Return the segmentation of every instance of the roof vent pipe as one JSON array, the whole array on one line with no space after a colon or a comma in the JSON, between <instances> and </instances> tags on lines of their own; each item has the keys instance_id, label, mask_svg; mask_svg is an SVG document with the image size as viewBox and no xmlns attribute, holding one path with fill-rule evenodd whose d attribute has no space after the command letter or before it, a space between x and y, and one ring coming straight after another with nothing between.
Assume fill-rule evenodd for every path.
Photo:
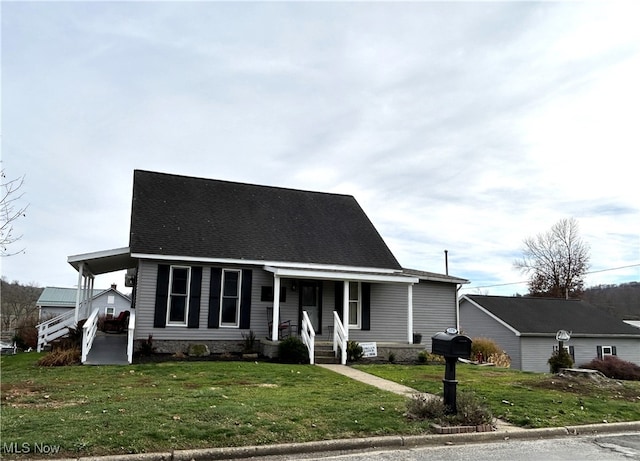
<instances>
[{"instance_id":1,"label":"roof vent pipe","mask_svg":"<svg viewBox=\"0 0 640 461\"><path fill-rule=\"evenodd\" d=\"M444 251L445 257L445 273L448 277L449 274L448 267L448 250L445 249Z\"/></svg>"}]
</instances>

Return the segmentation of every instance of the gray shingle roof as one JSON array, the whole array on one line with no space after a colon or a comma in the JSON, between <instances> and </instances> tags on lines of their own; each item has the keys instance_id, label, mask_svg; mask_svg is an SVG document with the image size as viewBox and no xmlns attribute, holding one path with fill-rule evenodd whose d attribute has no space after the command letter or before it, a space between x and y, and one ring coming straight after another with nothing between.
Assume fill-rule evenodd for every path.
<instances>
[{"instance_id":1,"label":"gray shingle roof","mask_svg":"<svg viewBox=\"0 0 640 461\"><path fill-rule=\"evenodd\" d=\"M572 331L574 335L584 334L589 335L602 335L623 334L640 335L638 329L626 324L602 310L584 301L547 298L486 296L476 295L466 295L465 297L470 299L523 334L554 334L561 329Z\"/></svg>"},{"instance_id":2,"label":"gray shingle roof","mask_svg":"<svg viewBox=\"0 0 640 461\"><path fill-rule=\"evenodd\" d=\"M130 245L131 253L276 262L311 263L401 270L400 265L355 199L351 196L254 185L136 170L134 176Z\"/></svg>"}]
</instances>

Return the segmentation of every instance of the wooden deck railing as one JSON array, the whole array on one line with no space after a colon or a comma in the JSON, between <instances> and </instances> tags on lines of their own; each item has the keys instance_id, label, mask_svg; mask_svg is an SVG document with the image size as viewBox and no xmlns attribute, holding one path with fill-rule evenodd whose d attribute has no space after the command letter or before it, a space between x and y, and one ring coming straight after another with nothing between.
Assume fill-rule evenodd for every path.
<instances>
[{"instance_id":1,"label":"wooden deck railing","mask_svg":"<svg viewBox=\"0 0 640 461\"><path fill-rule=\"evenodd\" d=\"M339 348L341 351L341 355L340 362L342 365L346 365L347 357L347 333L344 326L341 321L337 311L334 311L334 329L333 350L336 357L337 357Z\"/></svg>"},{"instance_id":2,"label":"wooden deck railing","mask_svg":"<svg viewBox=\"0 0 640 461\"><path fill-rule=\"evenodd\" d=\"M70 311L50 319L37 325L38 333L37 351L41 352L44 347L51 342L68 334L68 329L75 325L75 310L70 310Z\"/></svg>"},{"instance_id":3,"label":"wooden deck railing","mask_svg":"<svg viewBox=\"0 0 640 461\"><path fill-rule=\"evenodd\" d=\"M91 349L97 330L97 325L99 313L99 308L95 308L83 326L82 347L82 356L81 360L83 364L87 359L88 354Z\"/></svg>"},{"instance_id":4,"label":"wooden deck railing","mask_svg":"<svg viewBox=\"0 0 640 461\"><path fill-rule=\"evenodd\" d=\"M303 311L301 338L303 342L307 347L309 354L310 364L314 364L315 338L315 332L311 322L306 311Z\"/></svg>"},{"instance_id":5,"label":"wooden deck railing","mask_svg":"<svg viewBox=\"0 0 640 461\"><path fill-rule=\"evenodd\" d=\"M135 319L135 312L131 312L129 319L128 330L127 355L129 364L133 363L132 362L134 349L134 341Z\"/></svg>"}]
</instances>

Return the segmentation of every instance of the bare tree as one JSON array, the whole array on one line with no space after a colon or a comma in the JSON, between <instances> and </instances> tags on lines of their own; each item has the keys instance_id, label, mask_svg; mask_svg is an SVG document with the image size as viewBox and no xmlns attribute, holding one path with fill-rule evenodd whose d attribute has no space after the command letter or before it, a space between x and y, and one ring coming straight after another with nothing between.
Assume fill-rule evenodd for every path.
<instances>
[{"instance_id":1,"label":"bare tree","mask_svg":"<svg viewBox=\"0 0 640 461\"><path fill-rule=\"evenodd\" d=\"M11 180L7 180L4 170L1 170L0 193L0 256L9 256L17 254L24 251L24 249L16 251L10 252L8 248L11 244L19 240L23 235L14 235L13 223L19 218L24 216L28 205L22 206L17 204L24 194L19 191L24 183L24 176Z\"/></svg>"},{"instance_id":2,"label":"bare tree","mask_svg":"<svg viewBox=\"0 0 640 461\"><path fill-rule=\"evenodd\" d=\"M560 220L547 232L524 240L523 258L513 262L516 268L529 275L529 294L534 296L549 297L577 297L582 293L584 286L584 277L589 267L589 246L579 237L578 224L574 218Z\"/></svg>"},{"instance_id":3,"label":"bare tree","mask_svg":"<svg viewBox=\"0 0 640 461\"><path fill-rule=\"evenodd\" d=\"M0 329L3 333L3 337L12 335L15 330L19 325L27 323L35 324L37 322L38 312L36 303L43 289L38 287L34 284L22 285L16 281L9 283L3 276L0 282L0 291L1 295L0 310Z\"/></svg>"}]
</instances>

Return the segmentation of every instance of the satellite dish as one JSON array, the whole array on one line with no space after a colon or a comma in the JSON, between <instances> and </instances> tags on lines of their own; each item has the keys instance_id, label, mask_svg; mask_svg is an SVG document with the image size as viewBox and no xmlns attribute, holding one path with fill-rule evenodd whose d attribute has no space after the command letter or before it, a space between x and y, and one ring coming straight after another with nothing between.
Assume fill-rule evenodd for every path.
<instances>
[{"instance_id":1,"label":"satellite dish","mask_svg":"<svg viewBox=\"0 0 640 461\"><path fill-rule=\"evenodd\" d=\"M556 340L559 341L568 341L570 338L570 333L565 330L559 330L556 334Z\"/></svg>"}]
</instances>

